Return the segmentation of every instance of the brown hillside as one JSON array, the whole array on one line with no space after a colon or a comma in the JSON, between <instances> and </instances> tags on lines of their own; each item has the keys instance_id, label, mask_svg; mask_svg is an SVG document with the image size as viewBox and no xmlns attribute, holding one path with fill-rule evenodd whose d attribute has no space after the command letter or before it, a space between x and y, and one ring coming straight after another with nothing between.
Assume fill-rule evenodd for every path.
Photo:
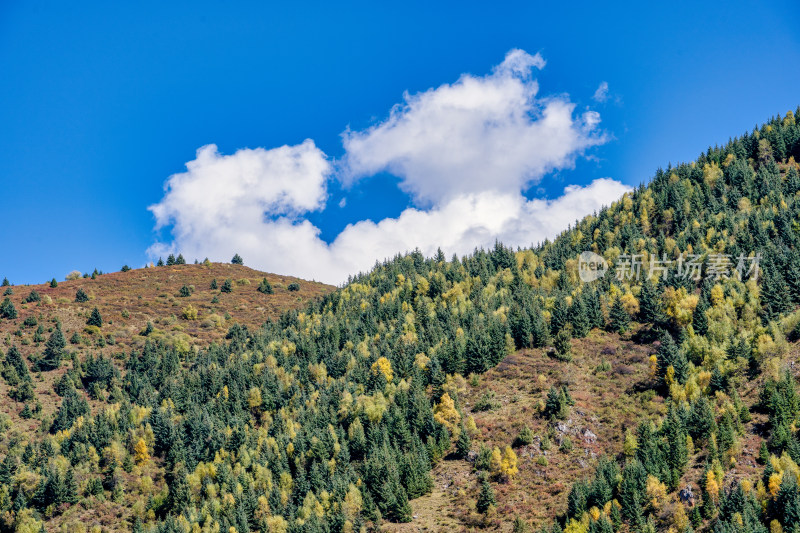
<instances>
[{"instance_id":1,"label":"brown hillside","mask_svg":"<svg viewBox=\"0 0 800 533\"><path fill-rule=\"evenodd\" d=\"M257 328L269 318L276 319L283 311L304 307L307 302L334 290L332 286L291 277L264 273L241 265L213 263L206 265L179 265L138 269L61 282L54 288L49 284L12 286L13 294L9 296L19 314L16 320L0 319L0 336L3 340L2 351L15 344L29 360L33 361L43 352L45 343L55 325L56 318L60 319L67 344L64 352L77 354L81 359L90 353L118 357L144 345L147 338L141 335L149 321L155 326L150 338L192 350L223 339L233 322ZM34 385L45 416L54 411L60 399L53 392L53 384L72 364L65 358L60 369L34 376ZM22 405L9 400L1 403L0 411L12 416L12 422L31 429L40 423L35 419L23 420L17 416ZM87 327L86 322L95 306L99 311L104 322L99 331ZM263 294L256 289L265 276L273 288L274 294ZM197 319L186 319L183 310L190 305L197 310ZM74 301L80 288L90 297L89 301L81 303ZM24 303L33 289L41 296L40 302ZM229 293L220 292L225 279L231 279L233 290ZM194 290L189 297L181 297L178 293L185 284ZM7 398L7 385L3 381L0 385L0 397ZM299 283L300 291L289 291L287 287L294 282ZM27 326L23 323L30 317L36 318L37 325ZM209 287L215 278L219 287L215 291ZM70 342L76 332L80 337L79 343ZM40 325L43 330L36 342L36 332Z\"/></svg>"}]
</instances>

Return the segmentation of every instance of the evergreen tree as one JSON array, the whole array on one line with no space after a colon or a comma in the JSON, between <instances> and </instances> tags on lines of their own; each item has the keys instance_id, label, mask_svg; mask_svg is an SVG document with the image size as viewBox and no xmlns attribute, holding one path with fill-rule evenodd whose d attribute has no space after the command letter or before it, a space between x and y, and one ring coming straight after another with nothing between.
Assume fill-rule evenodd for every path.
<instances>
[{"instance_id":1,"label":"evergreen tree","mask_svg":"<svg viewBox=\"0 0 800 533\"><path fill-rule=\"evenodd\" d=\"M232 282L230 279L226 279L220 288L220 291L226 293L230 293L233 291L233 287Z\"/></svg>"},{"instance_id":2,"label":"evergreen tree","mask_svg":"<svg viewBox=\"0 0 800 533\"><path fill-rule=\"evenodd\" d=\"M75 302L80 303L88 302L89 298L88 296L82 288L80 288L76 291Z\"/></svg>"},{"instance_id":3,"label":"evergreen tree","mask_svg":"<svg viewBox=\"0 0 800 533\"><path fill-rule=\"evenodd\" d=\"M11 301L7 296L0 306L0 318L4 318L12 320L17 318L18 315L15 307Z\"/></svg>"},{"instance_id":4,"label":"evergreen tree","mask_svg":"<svg viewBox=\"0 0 800 533\"><path fill-rule=\"evenodd\" d=\"M175 264L178 265L185 265L186 263L186 261L183 255L181 254L179 254L175 260Z\"/></svg>"},{"instance_id":5,"label":"evergreen tree","mask_svg":"<svg viewBox=\"0 0 800 533\"><path fill-rule=\"evenodd\" d=\"M161 257L159 257L158 261L156 266L161 267L165 266L164 265L164 263Z\"/></svg>"},{"instance_id":6,"label":"evergreen tree","mask_svg":"<svg viewBox=\"0 0 800 533\"><path fill-rule=\"evenodd\" d=\"M706 335L708 328L708 320L706 314L706 312L709 307L707 299L705 297L701 297L693 313L692 325L695 333L702 336Z\"/></svg>"},{"instance_id":7,"label":"evergreen tree","mask_svg":"<svg viewBox=\"0 0 800 533\"><path fill-rule=\"evenodd\" d=\"M257 290L263 294L273 294L273 289L271 285L266 278L263 278L257 289Z\"/></svg>"},{"instance_id":8,"label":"evergreen tree","mask_svg":"<svg viewBox=\"0 0 800 533\"><path fill-rule=\"evenodd\" d=\"M66 344L59 322L50 336L46 343L44 352L41 358L37 361L36 366L38 370L47 371L53 370L58 368L63 354L63 350Z\"/></svg>"},{"instance_id":9,"label":"evergreen tree","mask_svg":"<svg viewBox=\"0 0 800 533\"><path fill-rule=\"evenodd\" d=\"M584 338L591 328L582 298L577 297L574 298L572 306L570 306L568 314L569 316L569 321L572 326L572 335L576 338Z\"/></svg>"},{"instance_id":10,"label":"evergreen tree","mask_svg":"<svg viewBox=\"0 0 800 533\"><path fill-rule=\"evenodd\" d=\"M191 296L192 292L191 288L188 286L184 284L179 291L179 297L187 297Z\"/></svg>"},{"instance_id":11,"label":"evergreen tree","mask_svg":"<svg viewBox=\"0 0 800 533\"><path fill-rule=\"evenodd\" d=\"M236 253L231 260L231 262L232 264L243 265L243 260L241 256L237 253Z\"/></svg>"},{"instance_id":12,"label":"evergreen tree","mask_svg":"<svg viewBox=\"0 0 800 533\"><path fill-rule=\"evenodd\" d=\"M550 329L552 335L555 335L563 329L568 321L568 309L566 303L563 298L558 298L552 311Z\"/></svg>"},{"instance_id":13,"label":"evergreen tree","mask_svg":"<svg viewBox=\"0 0 800 533\"><path fill-rule=\"evenodd\" d=\"M51 283L50 281L50 286L51 288L55 288L58 286L58 282L57 282L56 278L52 278Z\"/></svg>"},{"instance_id":14,"label":"evergreen tree","mask_svg":"<svg viewBox=\"0 0 800 533\"><path fill-rule=\"evenodd\" d=\"M217 290L218 288L218 286L216 278L215 278L211 280L210 289L213 290Z\"/></svg>"},{"instance_id":15,"label":"evergreen tree","mask_svg":"<svg viewBox=\"0 0 800 533\"><path fill-rule=\"evenodd\" d=\"M554 340L554 351L555 357L559 360L567 362L571 361L572 358L571 353L571 337L569 327L558 331Z\"/></svg>"},{"instance_id":16,"label":"evergreen tree","mask_svg":"<svg viewBox=\"0 0 800 533\"><path fill-rule=\"evenodd\" d=\"M479 513L484 514L489 510L489 508L496 505L496 499L494 491L484 475L480 481L481 485L480 492L476 504L476 509Z\"/></svg>"},{"instance_id":17,"label":"evergreen tree","mask_svg":"<svg viewBox=\"0 0 800 533\"><path fill-rule=\"evenodd\" d=\"M1 285L0 286L5 287L10 286L10 283L7 277L4 277Z\"/></svg>"},{"instance_id":18,"label":"evergreen tree","mask_svg":"<svg viewBox=\"0 0 800 533\"><path fill-rule=\"evenodd\" d=\"M456 456L462 459L465 459L471 448L471 440L463 424L462 424L460 429L459 436L456 442Z\"/></svg>"},{"instance_id":19,"label":"evergreen tree","mask_svg":"<svg viewBox=\"0 0 800 533\"><path fill-rule=\"evenodd\" d=\"M167 266L171 266L175 265L176 260L174 254L170 254L167 259L166 264Z\"/></svg>"},{"instance_id":20,"label":"evergreen tree","mask_svg":"<svg viewBox=\"0 0 800 533\"><path fill-rule=\"evenodd\" d=\"M616 298L609 313L610 325L611 330L621 334L625 332L629 327L630 323L630 317L620 298Z\"/></svg>"},{"instance_id":21,"label":"evergreen tree","mask_svg":"<svg viewBox=\"0 0 800 533\"><path fill-rule=\"evenodd\" d=\"M87 325L91 326L102 327L103 320L99 311L97 307L95 307L92 312L86 323Z\"/></svg>"},{"instance_id":22,"label":"evergreen tree","mask_svg":"<svg viewBox=\"0 0 800 533\"><path fill-rule=\"evenodd\" d=\"M675 343L672 337L669 333L665 332L661 334L660 345L657 351L657 374L663 386L667 386L668 369L672 366L674 373L673 379L682 385L687 380L688 362L684 353Z\"/></svg>"},{"instance_id":23,"label":"evergreen tree","mask_svg":"<svg viewBox=\"0 0 800 533\"><path fill-rule=\"evenodd\" d=\"M549 337L547 323L538 308L532 321L531 340L531 346L535 348L542 348L548 345L549 341Z\"/></svg>"},{"instance_id":24,"label":"evergreen tree","mask_svg":"<svg viewBox=\"0 0 800 533\"><path fill-rule=\"evenodd\" d=\"M661 320L662 312L662 306L658 292L656 288L650 280L649 276L646 276L642 283L639 298L639 319L644 323L658 324Z\"/></svg>"}]
</instances>

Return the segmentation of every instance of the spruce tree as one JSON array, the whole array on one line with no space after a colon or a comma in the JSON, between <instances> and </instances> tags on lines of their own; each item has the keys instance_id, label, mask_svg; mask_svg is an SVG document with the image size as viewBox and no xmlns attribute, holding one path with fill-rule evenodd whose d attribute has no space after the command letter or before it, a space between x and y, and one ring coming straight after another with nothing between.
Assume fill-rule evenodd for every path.
<instances>
[{"instance_id":1,"label":"spruce tree","mask_svg":"<svg viewBox=\"0 0 800 533\"><path fill-rule=\"evenodd\" d=\"M218 286L216 278L215 278L211 280L210 289L213 290L217 290L218 288Z\"/></svg>"},{"instance_id":2,"label":"spruce tree","mask_svg":"<svg viewBox=\"0 0 800 533\"><path fill-rule=\"evenodd\" d=\"M459 436L456 442L456 456L462 459L465 459L471 448L471 440L463 424L462 424L459 432Z\"/></svg>"},{"instance_id":3,"label":"spruce tree","mask_svg":"<svg viewBox=\"0 0 800 533\"><path fill-rule=\"evenodd\" d=\"M164 265L164 262L162 258L160 256L156 265L156 266L161 267L165 266Z\"/></svg>"},{"instance_id":4,"label":"spruce tree","mask_svg":"<svg viewBox=\"0 0 800 533\"><path fill-rule=\"evenodd\" d=\"M568 362L572 360L571 349L571 337L569 328L564 328L557 332L554 341L554 354L557 359L561 361Z\"/></svg>"},{"instance_id":5,"label":"spruce tree","mask_svg":"<svg viewBox=\"0 0 800 533\"><path fill-rule=\"evenodd\" d=\"M0 306L0 318L4 318L12 320L17 318L18 314L14 305L8 297L6 297Z\"/></svg>"},{"instance_id":6,"label":"spruce tree","mask_svg":"<svg viewBox=\"0 0 800 533\"><path fill-rule=\"evenodd\" d=\"M550 337L549 337L547 324L540 310L537 309L533 316L531 334L531 345L535 348L542 348L548 345Z\"/></svg>"},{"instance_id":7,"label":"spruce tree","mask_svg":"<svg viewBox=\"0 0 800 533\"><path fill-rule=\"evenodd\" d=\"M230 279L226 279L220 288L220 291L226 293L230 293L233 291L233 287L232 282Z\"/></svg>"},{"instance_id":8,"label":"spruce tree","mask_svg":"<svg viewBox=\"0 0 800 533\"><path fill-rule=\"evenodd\" d=\"M89 298L88 296L82 288L80 288L76 291L75 302L80 303L88 302Z\"/></svg>"},{"instance_id":9,"label":"spruce tree","mask_svg":"<svg viewBox=\"0 0 800 533\"><path fill-rule=\"evenodd\" d=\"M41 358L37 361L36 366L38 370L47 371L53 370L58 368L63 354L63 350L66 344L59 322L46 343L44 352Z\"/></svg>"},{"instance_id":10,"label":"spruce tree","mask_svg":"<svg viewBox=\"0 0 800 533\"><path fill-rule=\"evenodd\" d=\"M170 254L167 259L166 264L167 266L171 266L175 265L175 261L176 261L174 254Z\"/></svg>"},{"instance_id":11,"label":"spruce tree","mask_svg":"<svg viewBox=\"0 0 800 533\"><path fill-rule=\"evenodd\" d=\"M231 264L243 265L243 258L237 253L236 253L231 260Z\"/></svg>"},{"instance_id":12,"label":"spruce tree","mask_svg":"<svg viewBox=\"0 0 800 533\"><path fill-rule=\"evenodd\" d=\"M57 282L56 278L52 278L51 283L50 281L50 286L51 288L55 288L58 286L58 282Z\"/></svg>"},{"instance_id":13,"label":"spruce tree","mask_svg":"<svg viewBox=\"0 0 800 533\"><path fill-rule=\"evenodd\" d=\"M185 265L186 263L186 261L183 255L181 254L179 254L175 260L175 264L178 265Z\"/></svg>"},{"instance_id":14,"label":"spruce tree","mask_svg":"<svg viewBox=\"0 0 800 533\"><path fill-rule=\"evenodd\" d=\"M581 297L576 297L569 309L569 321L572 326L572 334L574 338L584 338L589 331L591 326L588 319L586 310Z\"/></svg>"},{"instance_id":15,"label":"spruce tree","mask_svg":"<svg viewBox=\"0 0 800 533\"><path fill-rule=\"evenodd\" d=\"M97 307L95 307L92 312L86 323L87 325L91 326L102 327L103 320L99 311Z\"/></svg>"},{"instance_id":16,"label":"spruce tree","mask_svg":"<svg viewBox=\"0 0 800 533\"><path fill-rule=\"evenodd\" d=\"M610 324L610 329L615 332L622 334L630 327L630 316L622 303L621 298L616 298L609 312Z\"/></svg>"},{"instance_id":17,"label":"spruce tree","mask_svg":"<svg viewBox=\"0 0 800 533\"><path fill-rule=\"evenodd\" d=\"M7 277L4 277L1 285L0 286L5 287L10 286L10 283Z\"/></svg>"},{"instance_id":18,"label":"spruce tree","mask_svg":"<svg viewBox=\"0 0 800 533\"><path fill-rule=\"evenodd\" d=\"M550 329L551 334L555 335L564 328L568 320L568 309L566 303L563 298L559 297L557 299L551 314Z\"/></svg>"},{"instance_id":19,"label":"spruce tree","mask_svg":"<svg viewBox=\"0 0 800 533\"><path fill-rule=\"evenodd\" d=\"M639 298L639 318L644 323L658 324L661 320L662 309L659 295L657 290L650 280L647 275L642 283Z\"/></svg>"},{"instance_id":20,"label":"spruce tree","mask_svg":"<svg viewBox=\"0 0 800 533\"><path fill-rule=\"evenodd\" d=\"M706 313L709 307L709 303L705 297L701 297L693 313L692 324L695 333L702 336L706 335L708 328L708 321Z\"/></svg>"},{"instance_id":21,"label":"spruce tree","mask_svg":"<svg viewBox=\"0 0 800 533\"><path fill-rule=\"evenodd\" d=\"M496 499L494 491L487 479L484 475L481 480L481 486L479 495L476 504L476 509L479 513L484 514L489 510L489 508L496 505Z\"/></svg>"}]
</instances>

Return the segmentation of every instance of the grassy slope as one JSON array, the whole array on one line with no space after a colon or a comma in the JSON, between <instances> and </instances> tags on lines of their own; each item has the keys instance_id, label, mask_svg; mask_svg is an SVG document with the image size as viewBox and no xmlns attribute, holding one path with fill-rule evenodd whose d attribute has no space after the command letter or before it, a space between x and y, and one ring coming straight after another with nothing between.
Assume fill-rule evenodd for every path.
<instances>
[{"instance_id":1,"label":"grassy slope","mask_svg":"<svg viewBox=\"0 0 800 533\"><path fill-rule=\"evenodd\" d=\"M533 444L517 448L519 475L510 483L492 483L497 499L497 515L491 520L485 520L474 511L478 490L477 476L468 462L460 460L444 460L433 470L435 485L432 494L410 501L415 519L409 524L385 524L385 531L402 532L433 531L467 531L477 528L510 532L514 516L518 515L538 529L566 510L567 495L573 482L583 477L591 478L599 457L604 454L615 457L622 453L625 430L648 418L657 422L666 412L663 397L653 394L654 384L650 376L649 355L656 352L657 344L636 344L628 333L624 336L593 330L587 338L573 340L573 362L558 362L542 350L524 350L516 352L481 377L477 386L467 385L465 413L473 415L480 433L473 438L473 451L482 443L502 448L513 442L525 424L537 435ZM555 438L549 451L542 451L538 444L550 425L538 412L537 403L545 400L549 386L567 384L576 403L564 424L566 431L554 430ZM757 479L762 469L756 462L766 416L751 410L753 416L740 439L742 452L735 467L725 473L725 487L735 479ZM691 458L680 486L690 485L699 496L697 481L703 472L705 455L698 453ZM742 375L736 386L745 404L752 407L757 401L764 375L751 382ZM493 411L475 412L469 407L491 390L503 406ZM569 436L574 448L569 454L558 450L562 436ZM786 360L796 360L800 354L800 346L793 344ZM661 506L664 512L677 503L674 492ZM610 363L612 370L602 371L596 367L601 360ZM546 467L536 463L540 455L548 458ZM586 434L585 429L596 435L596 440Z\"/></svg>"},{"instance_id":2,"label":"grassy slope","mask_svg":"<svg viewBox=\"0 0 800 533\"><path fill-rule=\"evenodd\" d=\"M169 341L186 334L190 345L205 346L212 342L222 340L233 322L256 328L269 318L277 319L283 311L304 307L307 301L334 290L332 286L291 277L265 273L240 265L213 263L209 265L178 265L111 273L88 279L59 282L55 289L48 284L12 287L14 292L10 297L18 312L17 320L0 320L0 338L4 339L3 351L7 351L9 343L16 344L24 356L35 358L44 351L44 342L37 344L32 341L36 327L24 328L23 321L31 315L45 326L44 339L48 338L55 316L61 321L68 352L78 351L82 359L88 353L112 356L143 346L146 338L140 335L149 320L156 327L155 335ZM72 364L65 360L59 370L33 375L37 398L42 404L42 416L52 415L61 400L53 390L53 385ZM0 411L10 416L14 427L25 433L34 430L40 423L38 419L24 420L17 415L23 406L8 399L6 382L0 379ZM84 330L86 321L95 306L103 317L102 335L113 335L116 345L96 346L97 335L89 335ZM209 288L214 278L220 287L226 278L233 281L233 293L224 293ZM272 284L275 294L265 295L256 290L264 276ZM198 310L198 320L185 320L181 310L190 304ZM43 297L40 303L22 303L33 288ZM75 303L75 294L80 287L91 297L87 303ZM184 284L195 287L190 297L178 297L179 291ZM75 331L84 337L83 343L74 346L69 341ZM301 291L289 292L287 287L292 282L300 283ZM222 319L217 324L208 319L213 314ZM220 302L210 303L216 294ZM13 335L21 328L22 337ZM45 304L48 295L53 303ZM249 284L237 283L248 279ZM224 320L226 313L230 315L230 319Z\"/></svg>"}]
</instances>

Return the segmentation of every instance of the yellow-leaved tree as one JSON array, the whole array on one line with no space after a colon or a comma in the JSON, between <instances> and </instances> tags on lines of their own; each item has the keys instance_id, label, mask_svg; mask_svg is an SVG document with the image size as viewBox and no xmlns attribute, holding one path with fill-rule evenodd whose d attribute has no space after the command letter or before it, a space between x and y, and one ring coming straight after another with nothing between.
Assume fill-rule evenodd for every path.
<instances>
[{"instance_id":1,"label":"yellow-leaved tree","mask_svg":"<svg viewBox=\"0 0 800 533\"><path fill-rule=\"evenodd\" d=\"M372 372L377 375L379 373L383 374L387 382L391 383L393 378L393 370L391 366L391 362L387 358L382 356L374 362L371 368Z\"/></svg>"}]
</instances>

